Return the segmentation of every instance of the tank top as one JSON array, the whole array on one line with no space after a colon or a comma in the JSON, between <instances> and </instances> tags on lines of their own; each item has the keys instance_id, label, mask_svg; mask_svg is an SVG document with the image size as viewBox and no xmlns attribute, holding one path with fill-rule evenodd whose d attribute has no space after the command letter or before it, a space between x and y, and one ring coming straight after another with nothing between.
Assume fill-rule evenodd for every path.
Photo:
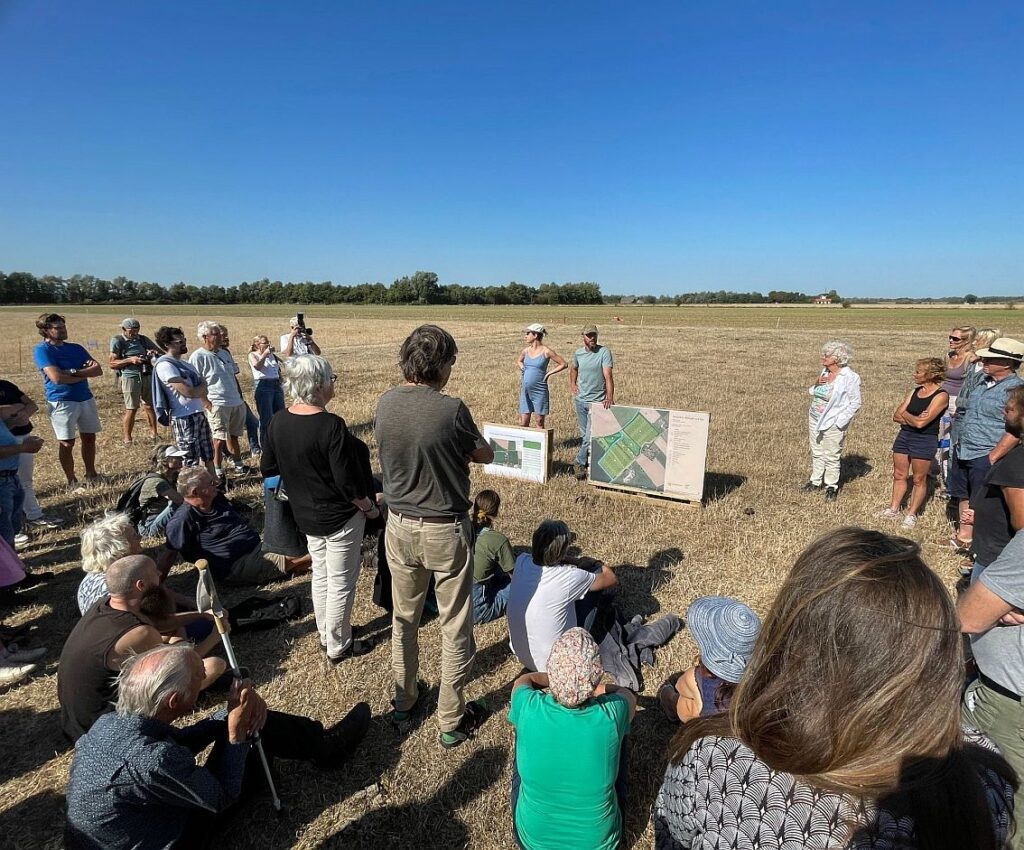
<instances>
[{"instance_id":1,"label":"tank top","mask_svg":"<svg viewBox=\"0 0 1024 850\"><path fill-rule=\"evenodd\" d=\"M927 397L920 397L920 388L916 388L906 409L907 413L914 416L919 416L925 412L934 396L943 390L939 389ZM901 423L901 430L913 433L938 435L940 426L941 414L935 417L932 421L922 427L917 427Z\"/></svg>"},{"instance_id":2,"label":"tank top","mask_svg":"<svg viewBox=\"0 0 1024 850\"><path fill-rule=\"evenodd\" d=\"M695 671L695 679L701 695L702 705L700 716L705 717L717 714L727 710L731 701L731 696L722 700L722 704L718 705L717 693L724 680L698 667Z\"/></svg>"},{"instance_id":3,"label":"tank top","mask_svg":"<svg viewBox=\"0 0 1024 850\"><path fill-rule=\"evenodd\" d=\"M72 632L62 649L58 671L58 696L61 709L61 726L66 736L73 741L85 734L98 717L113 710L117 692L116 681L117 673L107 667L106 660L109 652L120 637L132 629L145 623L133 613L112 609L107 596L89 608Z\"/></svg>"},{"instance_id":4,"label":"tank top","mask_svg":"<svg viewBox=\"0 0 1024 850\"><path fill-rule=\"evenodd\" d=\"M964 382L969 362L965 359L958 367L951 366L947 368L945 380L940 389L946 391L952 398L958 395Z\"/></svg>"}]
</instances>

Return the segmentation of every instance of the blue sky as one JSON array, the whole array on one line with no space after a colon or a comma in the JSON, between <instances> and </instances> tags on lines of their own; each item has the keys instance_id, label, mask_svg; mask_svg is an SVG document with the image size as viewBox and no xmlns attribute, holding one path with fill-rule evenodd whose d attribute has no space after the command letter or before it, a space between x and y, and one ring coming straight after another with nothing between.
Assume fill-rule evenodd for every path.
<instances>
[{"instance_id":1,"label":"blue sky","mask_svg":"<svg viewBox=\"0 0 1024 850\"><path fill-rule=\"evenodd\" d=\"M835 288L853 296L1024 293L1024 110L1023 6L1019 3L646 3L316 3L0 0L0 193L0 270L226 284L261 278L387 282L420 269L438 272L442 283L478 284L592 280L614 293Z\"/></svg>"}]
</instances>

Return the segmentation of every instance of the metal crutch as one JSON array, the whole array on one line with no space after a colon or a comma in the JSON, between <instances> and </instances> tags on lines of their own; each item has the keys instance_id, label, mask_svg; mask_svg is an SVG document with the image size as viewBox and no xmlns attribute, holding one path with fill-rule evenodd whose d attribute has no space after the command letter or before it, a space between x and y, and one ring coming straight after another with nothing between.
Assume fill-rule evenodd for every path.
<instances>
[{"instance_id":1,"label":"metal crutch","mask_svg":"<svg viewBox=\"0 0 1024 850\"><path fill-rule=\"evenodd\" d=\"M209 612L213 614L217 630L220 636L230 668L235 678L241 680L242 674L225 623L224 608L220 602L207 560L199 559L195 564L199 573L196 595L197 609L201 612ZM272 799L272 804L276 812L280 813L282 805L275 786L259 733L253 735L253 742L260 758Z\"/></svg>"}]
</instances>

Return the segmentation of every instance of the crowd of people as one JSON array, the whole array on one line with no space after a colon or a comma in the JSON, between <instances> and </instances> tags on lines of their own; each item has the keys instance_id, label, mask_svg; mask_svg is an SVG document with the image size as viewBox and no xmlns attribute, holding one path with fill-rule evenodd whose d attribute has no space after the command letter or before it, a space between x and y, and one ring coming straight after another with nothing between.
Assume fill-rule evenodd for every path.
<instances>
[{"instance_id":1,"label":"crowd of people","mask_svg":"<svg viewBox=\"0 0 1024 850\"><path fill-rule=\"evenodd\" d=\"M436 610L441 638L436 740L443 750L461 746L491 717L492 708L469 691L477 625L506 619L510 650L525 670L512 684L508 721L515 729L509 836L519 848L616 848L622 838L640 667L683 625L673 614L649 625L621 610L614 567L579 552L572 529L558 518L542 521L519 552L500 527L501 497L494 489L471 493L470 468L495 457L464 401L444 392L458 358L455 338L435 324L417 327L398 350L403 382L382 394L372 421L380 468L375 475L369 448L330 406L338 379L299 313L275 350L265 335L254 337L247 357L255 387L255 417L243 394L225 325L202 321L192 356L181 328L160 326L151 341L129 317L109 347L124 404L122 440L131 444L140 408L153 438L152 468L127 489L114 509L82 530L78 621L62 648L58 673L61 730L75 746L68 795L68 847L195 847L209 841L222 815L261 783L260 759L250 751L257 737L269 758L305 760L330 770L354 757L371 721L370 707L360 702L333 726L271 710L250 682L219 655L223 622L164 581L176 561L204 561L217 584L260 585L308 572L318 640L327 661L338 666L373 649L351 620L366 538L378 537L378 582L391 617L392 709L387 717L401 733L425 713L418 630L426 607ZM711 595L694 600L684 618L700 652L692 666L662 684L656 703L676 729L653 815L656 847L678 849L831 847L939 849L1024 847L1014 812L1023 814L1024 728L1024 382L1018 376L1024 345L993 330L956 327L945 356L918 359L908 394L894 411L892 503L878 515L913 529L936 479L949 500L953 547L972 556L956 603L910 539L853 527L828 531L800 554L763 619L740 600ZM103 371L85 348L70 342L63 316L43 314L35 355L67 485L76 491L97 478L95 440L101 425L89 382ZM574 473L586 478L590 406L615 404L612 354L589 325L569 361L543 343L545 327L530 324L521 358L520 424L543 427L550 410L549 378L567 369L582 438ZM842 449L863 397L850 345L834 339L822 347L821 370L808 390L811 474L803 489L839 499ZM39 408L20 387L0 381L0 548L8 562L30 526L57 527L33 498L31 461L43 444L30 421ZM267 524L262 537L226 496L228 474L250 475L239 440L246 435L264 485ZM9 641L0 645L0 678L8 686L28 676L45 650ZM223 711L190 726L181 726L204 689L227 698ZM8 594L46 579L14 565ZM162 541L154 559L143 553L144 537ZM78 441L85 474L78 480L73 449ZM170 425L172 442L160 442L160 425Z\"/></svg>"}]
</instances>

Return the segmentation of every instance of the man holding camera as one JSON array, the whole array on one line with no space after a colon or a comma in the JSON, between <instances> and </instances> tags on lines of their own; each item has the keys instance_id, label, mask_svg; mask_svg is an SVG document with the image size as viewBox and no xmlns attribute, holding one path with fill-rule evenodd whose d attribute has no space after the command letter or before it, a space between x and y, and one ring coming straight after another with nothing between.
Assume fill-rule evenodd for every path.
<instances>
[{"instance_id":1,"label":"man holding camera","mask_svg":"<svg viewBox=\"0 0 1024 850\"><path fill-rule=\"evenodd\" d=\"M291 357L309 354L320 355L322 350L313 339L313 328L307 328L304 321L304 314L300 313L290 319L290 332L281 336L279 349L282 358L286 359Z\"/></svg>"},{"instance_id":2,"label":"man holding camera","mask_svg":"<svg viewBox=\"0 0 1024 850\"><path fill-rule=\"evenodd\" d=\"M108 364L118 376L118 383L124 397L125 411L122 421L123 445L130 446L133 442L133 431L138 408L143 408L154 443L159 439L156 416L152 404L152 386L151 379L153 358L162 353L154 342L140 332L140 323L138 319L128 317L121 324L122 333L111 338Z\"/></svg>"}]
</instances>

